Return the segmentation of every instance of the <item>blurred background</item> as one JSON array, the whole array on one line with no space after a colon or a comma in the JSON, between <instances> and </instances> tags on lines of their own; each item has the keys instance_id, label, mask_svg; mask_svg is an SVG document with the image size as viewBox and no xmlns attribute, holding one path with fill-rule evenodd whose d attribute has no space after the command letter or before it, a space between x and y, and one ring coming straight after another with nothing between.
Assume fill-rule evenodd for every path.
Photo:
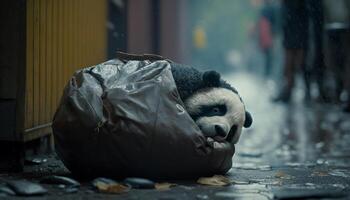
<instances>
[{"instance_id":1,"label":"blurred background","mask_svg":"<svg viewBox=\"0 0 350 200\"><path fill-rule=\"evenodd\" d=\"M238 89L254 119L254 126L244 134L240 143L242 155L259 155L280 148L280 154L291 160L289 150L300 147L302 153L296 153L295 159L301 161L314 160L315 162L320 158L320 154L313 152L316 144L328 154L331 148L350 156L348 145L338 145L350 131L348 122L350 106L349 26L350 20L349 0L160 0L3 0L0 4L0 19L2 29L0 33L0 138L1 169L14 169L21 168L26 150L31 148L35 154L40 146L51 146L51 121L62 94L63 88L75 70L94 65L115 58L116 51L123 51L136 54L151 53L158 54L177 62L194 66L202 70L213 69L221 72L225 79ZM266 146L272 140L275 145ZM284 138L291 139L289 144Z\"/></svg>"}]
</instances>

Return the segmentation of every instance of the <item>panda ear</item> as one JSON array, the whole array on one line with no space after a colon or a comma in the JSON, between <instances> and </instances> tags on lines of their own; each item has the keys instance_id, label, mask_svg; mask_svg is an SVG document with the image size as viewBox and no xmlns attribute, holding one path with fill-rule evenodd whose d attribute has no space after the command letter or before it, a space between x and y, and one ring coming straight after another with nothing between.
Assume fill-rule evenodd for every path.
<instances>
[{"instance_id":1,"label":"panda ear","mask_svg":"<svg viewBox=\"0 0 350 200\"><path fill-rule=\"evenodd\" d=\"M207 71L203 73L202 78L203 81L206 86L211 87L219 87L220 85L220 74L218 72L214 71Z\"/></svg>"},{"instance_id":2,"label":"panda ear","mask_svg":"<svg viewBox=\"0 0 350 200\"><path fill-rule=\"evenodd\" d=\"M245 121L243 126L246 128L249 128L252 124L253 120L251 114L250 113L246 111L245 114Z\"/></svg>"}]
</instances>

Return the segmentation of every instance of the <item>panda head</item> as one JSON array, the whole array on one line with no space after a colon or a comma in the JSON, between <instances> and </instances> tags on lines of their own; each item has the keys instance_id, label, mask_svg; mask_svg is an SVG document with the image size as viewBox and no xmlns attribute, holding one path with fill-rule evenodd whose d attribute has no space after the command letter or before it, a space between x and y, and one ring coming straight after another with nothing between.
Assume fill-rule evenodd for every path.
<instances>
[{"instance_id":1,"label":"panda head","mask_svg":"<svg viewBox=\"0 0 350 200\"><path fill-rule=\"evenodd\" d=\"M203 73L202 78L203 83L205 86L195 92L184 100L184 103L187 111L202 131L204 136L212 138L217 141L228 141L232 143L237 143L240 137L241 133L243 127L247 128L251 126L252 122L252 118L249 112L247 112L241 98L238 94L237 91L228 84L220 79L220 74L214 71L210 71Z\"/></svg>"}]
</instances>

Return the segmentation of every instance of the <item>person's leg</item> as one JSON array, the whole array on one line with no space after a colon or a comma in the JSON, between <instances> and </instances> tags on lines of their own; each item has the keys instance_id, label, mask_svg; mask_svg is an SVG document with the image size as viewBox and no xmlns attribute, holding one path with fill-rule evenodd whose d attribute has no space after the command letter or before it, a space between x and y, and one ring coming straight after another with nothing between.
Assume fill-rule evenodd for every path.
<instances>
[{"instance_id":1,"label":"person's leg","mask_svg":"<svg viewBox=\"0 0 350 200\"><path fill-rule=\"evenodd\" d=\"M324 60L323 34L324 28L324 17L323 6L322 1L318 0L308 0L309 6L309 16L311 24L311 35L310 39L313 41L314 49L314 55L311 64L311 73L315 74L316 83L318 88L320 100L321 99L324 101L329 101L329 97L325 90L324 85L324 75L326 70Z\"/></svg>"},{"instance_id":2,"label":"person's leg","mask_svg":"<svg viewBox=\"0 0 350 200\"><path fill-rule=\"evenodd\" d=\"M274 100L277 101L287 102L289 101L291 96L292 90L294 83L294 77L295 53L296 51L292 49L285 49L285 59L284 63L283 80L282 87L279 89L281 89L278 95Z\"/></svg>"},{"instance_id":3,"label":"person's leg","mask_svg":"<svg viewBox=\"0 0 350 200\"><path fill-rule=\"evenodd\" d=\"M350 112L350 79L347 77L350 77L350 42L350 31L349 29L346 33L346 41L345 39L346 50L345 48L346 52L345 57L346 57L345 64L345 68L346 72L345 74L347 78L345 78L345 86L347 94L347 99L344 110L346 112Z\"/></svg>"},{"instance_id":4,"label":"person's leg","mask_svg":"<svg viewBox=\"0 0 350 200\"><path fill-rule=\"evenodd\" d=\"M288 70L286 74L287 86L288 87L286 87L289 94L291 94L294 87L295 81L296 71L297 71L296 69L302 65L304 57L304 50L300 49L295 49L291 50L288 51L290 51L290 55L288 59L287 70Z\"/></svg>"},{"instance_id":5,"label":"person's leg","mask_svg":"<svg viewBox=\"0 0 350 200\"><path fill-rule=\"evenodd\" d=\"M310 67L307 63L308 50L307 48L304 52L304 56L301 59L301 68L304 80L305 88L305 100L308 101L311 99L310 85L311 83L311 71Z\"/></svg>"},{"instance_id":6,"label":"person's leg","mask_svg":"<svg viewBox=\"0 0 350 200\"><path fill-rule=\"evenodd\" d=\"M343 36L342 38L343 33L339 31L337 31L336 34L333 35L333 42L335 46L332 53L334 54L332 56L334 61L336 72L335 71L336 85L336 99L339 103L340 101L340 96L344 88L344 72L345 52L344 48L345 44L343 44Z\"/></svg>"}]
</instances>

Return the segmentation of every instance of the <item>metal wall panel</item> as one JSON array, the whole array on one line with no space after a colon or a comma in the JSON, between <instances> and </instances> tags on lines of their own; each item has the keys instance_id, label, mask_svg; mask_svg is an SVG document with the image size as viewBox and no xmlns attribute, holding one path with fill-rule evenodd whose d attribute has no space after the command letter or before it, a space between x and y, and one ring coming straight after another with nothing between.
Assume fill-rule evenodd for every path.
<instances>
[{"instance_id":1,"label":"metal wall panel","mask_svg":"<svg viewBox=\"0 0 350 200\"><path fill-rule=\"evenodd\" d=\"M72 74L78 69L99 63L106 59L107 43L107 32L106 28L107 12L107 0L27 0L27 13L26 28L27 32L26 43L26 58L25 125L24 141L30 140L41 136L50 132L50 124L64 87Z\"/></svg>"}]
</instances>

